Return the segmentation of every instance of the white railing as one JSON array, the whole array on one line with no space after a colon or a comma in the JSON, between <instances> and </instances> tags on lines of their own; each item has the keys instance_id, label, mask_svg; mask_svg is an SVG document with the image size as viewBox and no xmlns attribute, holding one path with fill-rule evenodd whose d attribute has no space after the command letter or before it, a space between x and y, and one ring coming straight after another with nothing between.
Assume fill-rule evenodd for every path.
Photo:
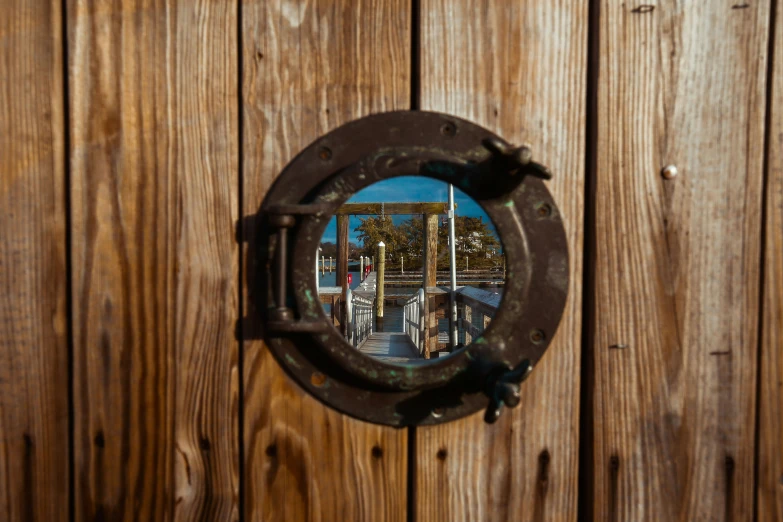
<instances>
[{"instance_id":1,"label":"white railing","mask_svg":"<svg viewBox=\"0 0 783 522\"><path fill-rule=\"evenodd\" d=\"M425 323L424 316L424 289L420 287L419 291L407 300L404 306L403 325L403 332L407 333L411 340L420 352L423 353L424 333L424 327Z\"/></svg>"},{"instance_id":2,"label":"white railing","mask_svg":"<svg viewBox=\"0 0 783 522\"><path fill-rule=\"evenodd\" d=\"M348 328L347 339L350 344L357 348L373 333L374 313L373 300L361 296L354 293L349 289L347 291L347 322Z\"/></svg>"}]
</instances>

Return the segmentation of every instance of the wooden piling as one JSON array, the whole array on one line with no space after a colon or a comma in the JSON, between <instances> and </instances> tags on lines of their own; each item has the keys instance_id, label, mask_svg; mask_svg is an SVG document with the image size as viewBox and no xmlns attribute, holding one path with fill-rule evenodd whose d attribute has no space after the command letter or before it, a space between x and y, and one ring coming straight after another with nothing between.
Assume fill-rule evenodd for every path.
<instances>
[{"instance_id":1,"label":"wooden piling","mask_svg":"<svg viewBox=\"0 0 783 522\"><path fill-rule=\"evenodd\" d=\"M325 256L322 256L321 263L321 275L324 276L325 274Z\"/></svg>"},{"instance_id":2,"label":"wooden piling","mask_svg":"<svg viewBox=\"0 0 783 522\"><path fill-rule=\"evenodd\" d=\"M424 218L424 255L423 278L423 286L426 292L427 287L436 286L437 276L437 239L438 215L432 214L426 214Z\"/></svg>"},{"instance_id":3,"label":"wooden piling","mask_svg":"<svg viewBox=\"0 0 783 522\"><path fill-rule=\"evenodd\" d=\"M348 232L349 216L337 215L337 242L336 273L336 286L341 287L341 297L340 310L341 330L344 336L347 333L345 317L346 317L346 303L348 284L347 286L348 264Z\"/></svg>"},{"instance_id":4,"label":"wooden piling","mask_svg":"<svg viewBox=\"0 0 783 522\"><path fill-rule=\"evenodd\" d=\"M376 330L379 332L383 332L384 304L384 284L385 262L385 244L381 241L378 245L378 258L377 275L376 279L377 283L376 288Z\"/></svg>"}]
</instances>

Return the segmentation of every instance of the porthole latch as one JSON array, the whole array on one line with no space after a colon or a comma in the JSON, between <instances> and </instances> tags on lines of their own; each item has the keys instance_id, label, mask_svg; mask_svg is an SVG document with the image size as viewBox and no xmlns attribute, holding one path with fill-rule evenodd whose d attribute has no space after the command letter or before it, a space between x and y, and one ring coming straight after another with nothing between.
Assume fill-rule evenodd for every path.
<instances>
[{"instance_id":1,"label":"porthole latch","mask_svg":"<svg viewBox=\"0 0 783 522\"><path fill-rule=\"evenodd\" d=\"M486 410L484 419L487 423L492 424L498 420L504 406L511 408L518 406L520 402L520 385L531 373L533 369L533 365L529 359L525 359L518 365L512 369L502 367L497 371L490 373L487 378L487 394L490 400Z\"/></svg>"}]
</instances>

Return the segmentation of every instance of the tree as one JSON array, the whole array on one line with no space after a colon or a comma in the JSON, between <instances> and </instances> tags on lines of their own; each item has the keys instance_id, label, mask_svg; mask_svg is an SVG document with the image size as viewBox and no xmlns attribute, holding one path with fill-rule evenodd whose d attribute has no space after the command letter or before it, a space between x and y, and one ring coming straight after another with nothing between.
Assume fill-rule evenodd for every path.
<instances>
[{"instance_id":1,"label":"tree","mask_svg":"<svg viewBox=\"0 0 783 522\"><path fill-rule=\"evenodd\" d=\"M376 256L378 245L382 240L385 244L386 259L397 263L400 255L404 255L405 249L406 239L404 234L399 227L395 226L390 216L375 216L377 217L360 218L361 224L353 230L360 233L358 239L362 244L360 250L360 254L370 257Z\"/></svg>"},{"instance_id":2,"label":"tree","mask_svg":"<svg viewBox=\"0 0 783 522\"><path fill-rule=\"evenodd\" d=\"M465 265L465 259L469 260L468 265L472 268L488 268L497 264L497 255L501 251L499 239L489 223L481 217L457 216L455 220L455 249L457 268L462 269ZM438 269L449 269L448 242L448 225L444 224L439 228L438 239ZM442 256L445 251L446 257Z\"/></svg>"},{"instance_id":3,"label":"tree","mask_svg":"<svg viewBox=\"0 0 783 522\"><path fill-rule=\"evenodd\" d=\"M320 245L321 250L320 255L327 258L332 257L336 257L337 247L336 243L330 242L322 242Z\"/></svg>"},{"instance_id":4,"label":"tree","mask_svg":"<svg viewBox=\"0 0 783 522\"><path fill-rule=\"evenodd\" d=\"M354 230L360 233L358 237L361 244L358 254L371 257L377 255L377 246L380 241L385 242L387 263L399 264L401 256L405 256L405 267L411 269L420 268L423 261L424 227L422 216L414 216L395 226L390 216L380 216L361 219L361 224ZM497 265L502 248L496 234L490 223L481 217L457 216L455 220L455 247L457 268L463 268L466 258L471 268L487 268ZM438 269L443 270L449 269L448 223L443 222L438 229Z\"/></svg>"},{"instance_id":5,"label":"tree","mask_svg":"<svg viewBox=\"0 0 783 522\"><path fill-rule=\"evenodd\" d=\"M400 230L405 239L405 245L402 253L405 257L405 266L411 269L421 268L423 256L423 247L424 231L423 220L421 216L416 216L408 219L399 225Z\"/></svg>"}]
</instances>

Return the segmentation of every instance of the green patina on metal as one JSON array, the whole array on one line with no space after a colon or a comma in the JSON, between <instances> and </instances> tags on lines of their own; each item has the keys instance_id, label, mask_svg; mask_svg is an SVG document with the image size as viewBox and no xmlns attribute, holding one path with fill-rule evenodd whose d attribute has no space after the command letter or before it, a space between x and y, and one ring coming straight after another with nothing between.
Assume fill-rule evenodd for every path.
<instances>
[{"instance_id":1,"label":"green patina on metal","mask_svg":"<svg viewBox=\"0 0 783 522\"><path fill-rule=\"evenodd\" d=\"M288 354L285 354L285 357L288 363L295 367L299 369L301 369L301 365L292 357Z\"/></svg>"}]
</instances>

